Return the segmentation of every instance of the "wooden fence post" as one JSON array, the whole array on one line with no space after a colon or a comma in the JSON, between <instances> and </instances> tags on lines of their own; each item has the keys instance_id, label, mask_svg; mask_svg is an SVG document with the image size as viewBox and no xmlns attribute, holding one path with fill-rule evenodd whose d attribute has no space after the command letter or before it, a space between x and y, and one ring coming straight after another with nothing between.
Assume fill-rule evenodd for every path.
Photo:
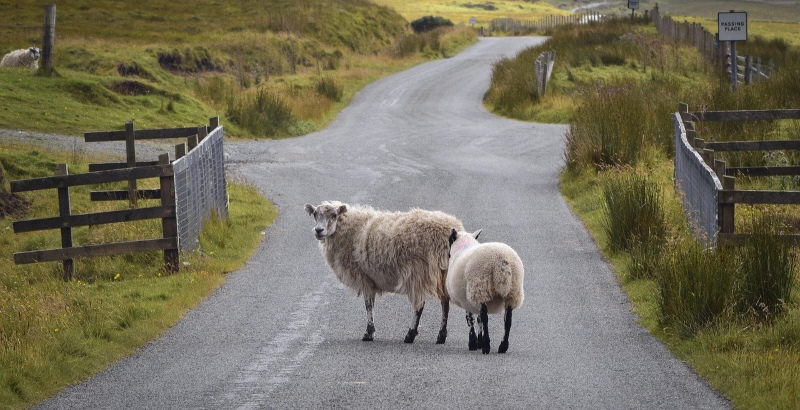
<instances>
[{"instance_id":1,"label":"wooden fence post","mask_svg":"<svg viewBox=\"0 0 800 410\"><path fill-rule=\"evenodd\" d=\"M136 166L135 141L135 129L133 121L130 121L125 123L126 143L126 153L127 167L131 168ZM129 207L134 209L137 205L137 181L134 179L128 181Z\"/></svg>"},{"instance_id":2,"label":"wooden fence post","mask_svg":"<svg viewBox=\"0 0 800 410\"><path fill-rule=\"evenodd\" d=\"M57 188L58 193L59 213L61 217L67 217L71 215L71 208L69 194L69 187L65 186ZM60 229L61 233L61 244L62 248L71 248L73 245L72 231L71 227L65 227ZM65 259L63 262L63 277L64 281L69 281L72 279L74 272L74 263L73 259ZM58 164L56 172L57 175L62 176L68 175L68 164Z\"/></svg>"},{"instance_id":3,"label":"wooden fence post","mask_svg":"<svg viewBox=\"0 0 800 410\"><path fill-rule=\"evenodd\" d=\"M735 203L726 203L724 204L718 204L718 225L720 234L731 234L735 233ZM724 176L722 179L723 190L735 190L735 178L730 176Z\"/></svg>"},{"instance_id":4,"label":"wooden fence post","mask_svg":"<svg viewBox=\"0 0 800 410\"><path fill-rule=\"evenodd\" d=\"M43 73L49 76L54 74L53 64L53 54L55 34L56 10L56 4L49 3L44 5L44 10L43 41L41 55L42 64L40 70Z\"/></svg>"},{"instance_id":5,"label":"wooden fence post","mask_svg":"<svg viewBox=\"0 0 800 410\"><path fill-rule=\"evenodd\" d=\"M176 205L174 187L174 175L160 177L161 205L165 207L170 207L174 209ZM177 273L180 268L179 249L164 249L165 270L169 273ZM162 218L162 224L163 238L178 238L177 217L174 215ZM169 154L163 154L159 156L159 165L166 165L170 163Z\"/></svg>"}]
</instances>

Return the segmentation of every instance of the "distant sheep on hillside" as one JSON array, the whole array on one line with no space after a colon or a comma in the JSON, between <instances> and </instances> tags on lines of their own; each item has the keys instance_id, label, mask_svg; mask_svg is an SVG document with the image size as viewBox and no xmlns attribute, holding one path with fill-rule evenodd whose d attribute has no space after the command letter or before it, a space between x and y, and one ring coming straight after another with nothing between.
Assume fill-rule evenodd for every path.
<instances>
[{"instance_id":1,"label":"distant sheep on hillside","mask_svg":"<svg viewBox=\"0 0 800 410\"><path fill-rule=\"evenodd\" d=\"M318 206L306 205L305 209L316 221L314 232L327 263L338 279L346 286L356 291L358 295L363 294L368 317L367 328L362 341L372 341L375 330L372 312L376 295L387 292L407 295L414 311L412 323L405 338L405 343L412 343L417 335L419 322L427 296L437 296L442 303L442 322L436 344L446 343L449 299L445 286L448 264L449 245L448 241L451 225L463 229L462 223L454 217L443 212L414 209L408 212L389 212L358 205L352 206L335 201L325 202Z\"/></svg>"},{"instance_id":2,"label":"distant sheep on hillside","mask_svg":"<svg viewBox=\"0 0 800 410\"><path fill-rule=\"evenodd\" d=\"M34 70L38 69L38 61L40 57L40 49L33 47L26 49L20 49L9 52L0 61L0 67L28 67Z\"/></svg>"}]
</instances>

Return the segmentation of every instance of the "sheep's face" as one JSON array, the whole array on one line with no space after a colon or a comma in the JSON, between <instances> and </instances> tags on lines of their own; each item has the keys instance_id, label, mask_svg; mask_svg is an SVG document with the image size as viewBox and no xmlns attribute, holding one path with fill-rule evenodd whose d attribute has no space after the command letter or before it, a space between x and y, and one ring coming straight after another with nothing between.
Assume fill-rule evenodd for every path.
<instances>
[{"instance_id":1,"label":"sheep's face","mask_svg":"<svg viewBox=\"0 0 800 410\"><path fill-rule=\"evenodd\" d=\"M327 237L335 234L338 219L341 215L347 212L347 206L344 204L336 204L324 203L316 207L306 203L305 207L306 211L315 219L316 223L314 230L315 237L319 240L323 240Z\"/></svg>"},{"instance_id":2,"label":"sheep's face","mask_svg":"<svg viewBox=\"0 0 800 410\"><path fill-rule=\"evenodd\" d=\"M32 47L28 49L28 51L32 60L38 60L40 57L40 51L38 48Z\"/></svg>"}]
</instances>

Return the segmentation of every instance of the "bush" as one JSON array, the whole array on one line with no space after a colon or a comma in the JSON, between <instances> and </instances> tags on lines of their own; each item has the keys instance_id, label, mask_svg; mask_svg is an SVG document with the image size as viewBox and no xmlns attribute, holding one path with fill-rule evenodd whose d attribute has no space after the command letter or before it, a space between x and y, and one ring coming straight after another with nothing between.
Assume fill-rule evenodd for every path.
<instances>
[{"instance_id":1,"label":"bush","mask_svg":"<svg viewBox=\"0 0 800 410\"><path fill-rule=\"evenodd\" d=\"M411 22L410 24L412 28L416 33L420 33L425 32L441 27L452 27L453 25L452 21L439 16L425 16Z\"/></svg>"},{"instance_id":2,"label":"bush","mask_svg":"<svg viewBox=\"0 0 800 410\"><path fill-rule=\"evenodd\" d=\"M343 87L334 80L330 78L320 78L317 82L316 89L317 93L328 98L333 101L338 102L342 100L343 94Z\"/></svg>"},{"instance_id":3,"label":"bush","mask_svg":"<svg viewBox=\"0 0 800 410\"><path fill-rule=\"evenodd\" d=\"M254 93L249 93L240 97L228 107L228 114L231 120L246 129L255 136L274 136L288 133L289 128L295 121L290 107L283 99L262 89Z\"/></svg>"},{"instance_id":4,"label":"bush","mask_svg":"<svg viewBox=\"0 0 800 410\"><path fill-rule=\"evenodd\" d=\"M757 319L761 321L770 321L784 312L791 299L793 286L796 278L797 258L793 244L787 239L779 235L784 225L774 216L761 216L752 222L751 234L740 249L741 265L741 270L737 292L739 296L736 308L737 313L748 315L752 314Z\"/></svg>"},{"instance_id":5,"label":"bush","mask_svg":"<svg viewBox=\"0 0 800 410\"><path fill-rule=\"evenodd\" d=\"M732 248L705 249L695 241L686 241L675 245L659 263L656 269L657 297L661 324L672 326L683 336L693 336L697 331L715 324L730 314L733 297L734 274L736 267L736 259Z\"/></svg>"},{"instance_id":6,"label":"bush","mask_svg":"<svg viewBox=\"0 0 800 410\"><path fill-rule=\"evenodd\" d=\"M613 173L605 180L603 188L605 215L604 226L611 248L615 250L631 250L635 245L646 244L661 245L666 237L667 229L665 214L658 185L639 173Z\"/></svg>"}]
</instances>

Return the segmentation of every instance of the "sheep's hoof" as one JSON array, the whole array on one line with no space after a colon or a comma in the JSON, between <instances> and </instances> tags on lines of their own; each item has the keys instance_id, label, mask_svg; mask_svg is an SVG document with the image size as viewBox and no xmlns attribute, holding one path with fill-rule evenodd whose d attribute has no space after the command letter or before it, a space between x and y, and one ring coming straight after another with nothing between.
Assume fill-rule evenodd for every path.
<instances>
[{"instance_id":1,"label":"sheep's hoof","mask_svg":"<svg viewBox=\"0 0 800 410\"><path fill-rule=\"evenodd\" d=\"M447 331L446 329L442 329L439 333L437 339L436 344L445 344L445 343L447 336Z\"/></svg>"},{"instance_id":2,"label":"sheep's hoof","mask_svg":"<svg viewBox=\"0 0 800 410\"><path fill-rule=\"evenodd\" d=\"M404 340L405 343L413 343L415 339L418 334L418 331L410 328Z\"/></svg>"},{"instance_id":3,"label":"sheep's hoof","mask_svg":"<svg viewBox=\"0 0 800 410\"><path fill-rule=\"evenodd\" d=\"M509 344L508 341L502 341L498 349L498 353L506 353L508 349Z\"/></svg>"},{"instance_id":4,"label":"sheep's hoof","mask_svg":"<svg viewBox=\"0 0 800 410\"><path fill-rule=\"evenodd\" d=\"M469 337L469 342L468 346L470 351L474 351L478 349L478 340L474 332L470 332Z\"/></svg>"},{"instance_id":5,"label":"sheep's hoof","mask_svg":"<svg viewBox=\"0 0 800 410\"><path fill-rule=\"evenodd\" d=\"M362 338L362 341L373 341L373 335L368 333L365 333Z\"/></svg>"}]
</instances>

